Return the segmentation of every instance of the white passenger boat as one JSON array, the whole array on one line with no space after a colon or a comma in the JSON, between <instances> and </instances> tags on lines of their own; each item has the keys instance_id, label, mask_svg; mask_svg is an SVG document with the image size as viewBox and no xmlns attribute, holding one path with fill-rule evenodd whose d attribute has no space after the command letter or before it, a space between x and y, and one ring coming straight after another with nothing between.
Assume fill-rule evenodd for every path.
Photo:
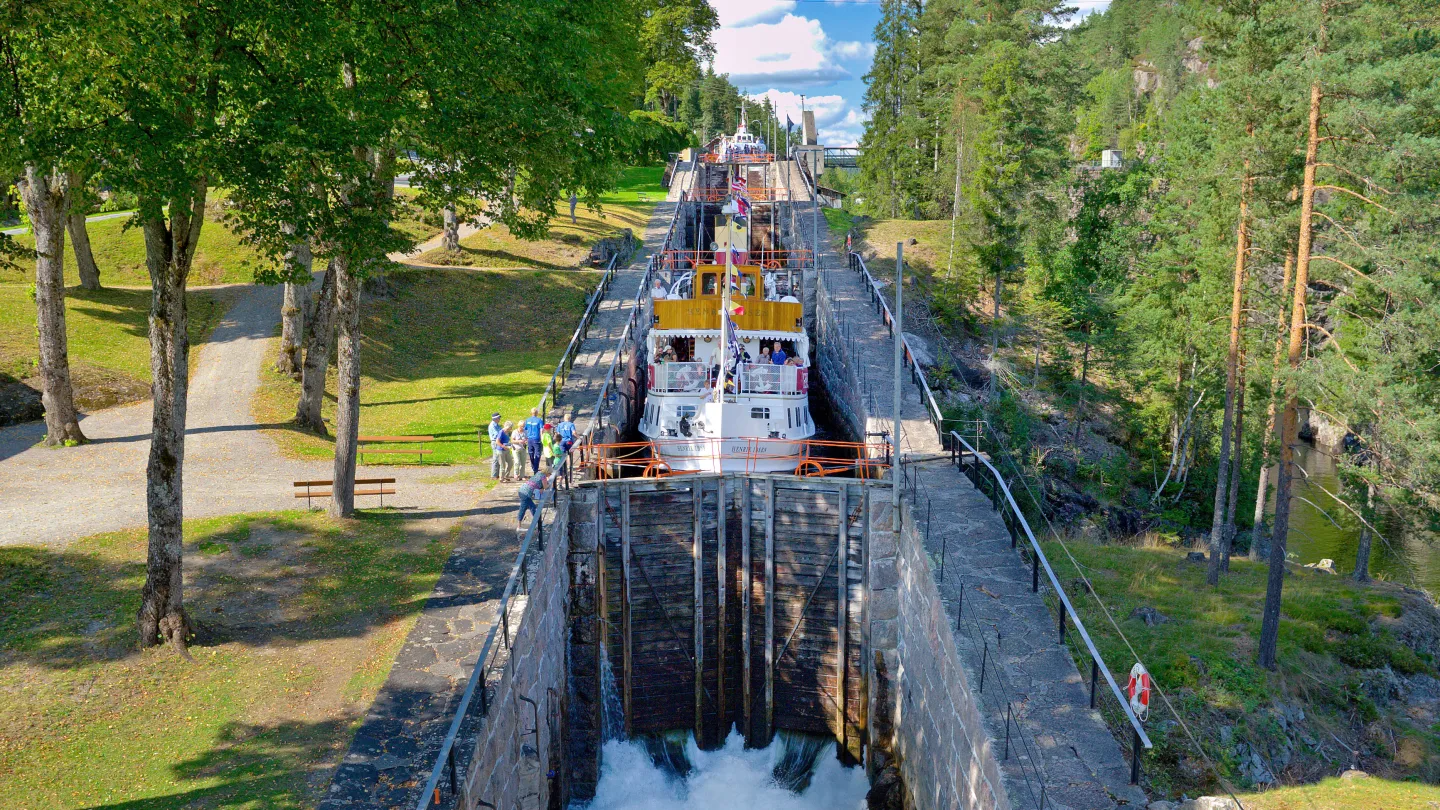
<instances>
[{"instance_id":1,"label":"white passenger boat","mask_svg":"<svg viewBox=\"0 0 1440 810\"><path fill-rule=\"evenodd\" d=\"M711 261L718 253L726 262L669 269L654 300L652 326L647 337L647 395L639 429L671 472L795 472L805 453L805 442L817 432L809 408L809 348L798 291L800 270L735 263L735 259L752 251L741 251L742 232L725 219L716 229L721 249L692 255Z\"/></svg>"}]
</instances>

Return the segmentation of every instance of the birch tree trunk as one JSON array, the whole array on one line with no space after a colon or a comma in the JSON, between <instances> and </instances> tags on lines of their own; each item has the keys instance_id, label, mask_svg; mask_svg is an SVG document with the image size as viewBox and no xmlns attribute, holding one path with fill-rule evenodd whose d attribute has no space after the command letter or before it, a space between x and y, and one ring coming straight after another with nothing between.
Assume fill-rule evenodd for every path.
<instances>
[{"instance_id":1,"label":"birch tree trunk","mask_svg":"<svg viewBox=\"0 0 1440 810\"><path fill-rule=\"evenodd\" d=\"M354 511L354 484L356 465L360 395L360 281L354 273L349 257L337 256L331 263L335 272L336 316L338 324L337 350L339 362L339 375L337 395L336 434L332 490L329 512L334 517L351 517Z\"/></svg>"},{"instance_id":2,"label":"birch tree trunk","mask_svg":"<svg viewBox=\"0 0 1440 810\"><path fill-rule=\"evenodd\" d=\"M65 309L64 258L65 224L70 198L70 188L65 178L32 165L25 166L25 173L19 184L31 222L35 239L36 274L35 293L40 373L42 384L42 401L46 426L45 445L54 446L84 442L85 438L79 426L68 359L68 343Z\"/></svg>"},{"instance_id":3,"label":"birch tree trunk","mask_svg":"<svg viewBox=\"0 0 1440 810\"><path fill-rule=\"evenodd\" d=\"M94 258L88 234L84 212L71 210L67 218L67 229L71 239L77 265L77 271L81 288L92 291L101 289L100 272Z\"/></svg>"},{"instance_id":4,"label":"birch tree trunk","mask_svg":"<svg viewBox=\"0 0 1440 810\"><path fill-rule=\"evenodd\" d=\"M307 296L312 262L312 253L308 243L302 240L294 243L284 259L293 278L302 275L306 278L305 284L285 282L281 314L282 330L279 355L275 371L292 376L300 373L302 362L302 345L304 330L305 300Z\"/></svg>"},{"instance_id":5,"label":"birch tree trunk","mask_svg":"<svg viewBox=\"0 0 1440 810\"><path fill-rule=\"evenodd\" d=\"M302 427L322 436L330 435L321 416L326 377L330 361L329 354L334 332L336 258L332 258L323 277L316 299L305 340L302 373L302 391L297 405L296 422Z\"/></svg>"},{"instance_id":6,"label":"birch tree trunk","mask_svg":"<svg viewBox=\"0 0 1440 810\"><path fill-rule=\"evenodd\" d=\"M169 223L158 212L143 221L147 267L152 283L152 303L149 321L152 380L152 436L147 468L147 493L148 536L147 573L138 620L141 647L169 642L183 653L191 629L183 604L182 550L183 546L183 471L188 390L188 315L185 296L188 276L202 226L207 185L203 179L196 182L188 196L169 200ZM141 209L159 212L162 206L154 200Z\"/></svg>"},{"instance_id":7,"label":"birch tree trunk","mask_svg":"<svg viewBox=\"0 0 1440 810\"><path fill-rule=\"evenodd\" d=\"M1362 525L1358 543L1355 568L1352 576L1356 582L1370 582L1369 565L1373 539L1373 533L1369 525ZM1364 512L1366 521L1374 521L1374 501L1375 489L1373 484L1367 482L1367 497Z\"/></svg>"},{"instance_id":8,"label":"birch tree trunk","mask_svg":"<svg viewBox=\"0 0 1440 810\"><path fill-rule=\"evenodd\" d=\"M447 251L456 252L460 251L459 222L454 206L446 206L443 211L444 228L443 233L443 248Z\"/></svg>"},{"instance_id":9,"label":"birch tree trunk","mask_svg":"<svg viewBox=\"0 0 1440 810\"><path fill-rule=\"evenodd\" d=\"M1079 394L1075 416L1075 422L1072 440L1072 444L1078 446L1084 417L1085 395L1088 376L1088 363L1091 347L1091 343L1089 339L1089 333L1087 329L1083 351Z\"/></svg>"},{"instance_id":10,"label":"birch tree trunk","mask_svg":"<svg viewBox=\"0 0 1440 810\"><path fill-rule=\"evenodd\" d=\"M1286 396L1281 423L1280 459L1277 480L1276 510L1270 546L1267 588L1257 660L1260 666L1273 671L1277 668L1277 647L1293 480L1294 455L1299 431L1297 382L1292 378L1286 385ZM1319 82L1311 84L1306 160L1302 192L1298 242L1287 360L1292 371L1298 369L1302 357L1307 320L1306 297L1313 231L1312 227L1322 94Z\"/></svg>"},{"instance_id":11,"label":"birch tree trunk","mask_svg":"<svg viewBox=\"0 0 1440 810\"><path fill-rule=\"evenodd\" d=\"M1218 584L1225 548L1225 531L1231 467L1232 436L1236 413L1237 387L1243 304L1243 293L1248 247L1248 200L1250 192L1249 161L1244 166L1239 206L1239 218L1236 230L1236 255L1232 283L1232 304L1230 318L1230 331L1226 370L1226 386L1219 455L1217 463L1217 482L1213 501L1212 522L1209 540L1210 552L1207 569L1207 583L1214 587Z\"/></svg>"},{"instance_id":12,"label":"birch tree trunk","mask_svg":"<svg viewBox=\"0 0 1440 810\"><path fill-rule=\"evenodd\" d=\"M1280 291L1281 304L1278 311L1266 421L1262 441L1262 454L1259 473L1249 557L1252 561L1258 559L1258 549L1267 535L1264 513L1271 467L1273 462L1271 437L1275 434L1281 363L1284 353L1287 328L1286 317L1288 310L1285 299L1291 285L1294 265L1294 256L1287 254L1284 265L1283 279Z\"/></svg>"}]
</instances>

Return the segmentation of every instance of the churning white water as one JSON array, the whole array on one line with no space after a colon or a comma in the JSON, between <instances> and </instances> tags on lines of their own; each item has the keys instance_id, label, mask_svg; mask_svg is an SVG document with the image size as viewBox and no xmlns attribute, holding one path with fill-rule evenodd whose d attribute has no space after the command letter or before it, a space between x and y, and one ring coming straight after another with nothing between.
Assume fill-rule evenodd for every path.
<instances>
[{"instance_id":1,"label":"churning white water","mask_svg":"<svg viewBox=\"0 0 1440 810\"><path fill-rule=\"evenodd\" d=\"M597 794L591 802L575 805L576 810L855 810L863 807L868 783L862 767L845 768L835 756L835 744L804 737L780 735L765 749L745 749L742 735L732 730L721 749L703 752L688 734L682 747L677 740L644 742L614 739L604 743Z\"/></svg>"}]
</instances>

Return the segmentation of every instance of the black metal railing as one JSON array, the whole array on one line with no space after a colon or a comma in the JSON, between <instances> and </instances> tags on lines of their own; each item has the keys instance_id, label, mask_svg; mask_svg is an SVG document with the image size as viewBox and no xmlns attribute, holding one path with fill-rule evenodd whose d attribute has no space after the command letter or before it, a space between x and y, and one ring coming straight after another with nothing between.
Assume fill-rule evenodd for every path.
<instances>
[{"instance_id":1,"label":"black metal railing","mask_svg":"<svg viewBox=\"0 0 1440 810\"><path fill-rule=\"evenodd\" d=\"M957 431L950 431L952 461L992 503L1001 517L1012 540L1012 545L1031 566L1032 592L1039 593L1042 571L1057 600L1057 629L1061 643L1066 643L1067 624L1074 626L1092 663L1090 677L1090 705L1096 708L1098 679L1101 675L1132 728L1131 760L1131 784L1138 784L1141 750L1154 747L1143 726L1094 643L1082 619L1076 610L1001 473L981 451Z\"/></svg>"},{"instance_id":2,"label":"black metal railing","mask_svg":"<svg viewBox=\"0 0 1440 810\"><path fill-rule=\"evenodd\" d=\"M909 368L912 381L920 388L927 415L944 447L946 442L946 437L943 431L944 416L935 398L927 377L917 360L908 338L904 337L902 328L903 362ZM859 253L851 251L848 255L850 268L862 275L873 306L881 316L892 338L895 333L896 325L887 300Z\"/></svg>"},{"instance_id":3,"label":"black metal railing","mask_svg":"<svg viewBox=\"0 0 1440 810\"><path fill-rule=\"evenodd\" d=\"M500 600L498 618L489 630L415 810L449 807L468 789L465 777L471 763L462 760L458 747L462 728L470 720L473 734L479 734L472 724L482 722L488 714L487 680L500 650L508 651L514 636L510 620L510 601L518 591L528 593L528 571L532 556L544 551L544 524L547 505L553 511L557 492L571 485L576 458L584 461L604 424L606 414L616 399L622 359L634 350L640 330L640 318L649 295L649 281L657 264L652 254L631 304L626 324L616 342L616 348L602 382L590 423L554 470L544 491L538 495L539 509L527 529ZM605 298L616 275L617 258L612 258L571 340L538 404L542 411L561 391L601 302ZM665 239L666 246L673 237L681 205L676 204Z\"/></svg>"},{"instance_id":4,"label":"black metal railing","mask_svg":"<svg viewBox=\"0 0 1440 810\"><path fill-rule=\"evenodd\" d=\"M1012 748L1017 755L1016 765L1023 785L1035 810L1043 810L1048 806L1048 777L1043 767L1039 744L1020 722L1021 709L1026 703L1011 692L1009 682L999 662L1000 633L993 629L988 634L972 607L967 615L964 594L964 581L961 577L957 590L958 596L955 602L955 632L968 639L974 648L982 651L978 666L976 690L982 700L989 699L1005 719L1004 732L1000 760L1004 763L1011 762ZM908 489L911 521L918 531L925 550L929 549L932 499L927 486L921 480L914 464L901 464L902 487ZM943 539L937 575L937 585L943 585L946 580L945 568L948 554L948 533ZM948 616L949 604L944 606Z\"/></svg>"}]
</instances>

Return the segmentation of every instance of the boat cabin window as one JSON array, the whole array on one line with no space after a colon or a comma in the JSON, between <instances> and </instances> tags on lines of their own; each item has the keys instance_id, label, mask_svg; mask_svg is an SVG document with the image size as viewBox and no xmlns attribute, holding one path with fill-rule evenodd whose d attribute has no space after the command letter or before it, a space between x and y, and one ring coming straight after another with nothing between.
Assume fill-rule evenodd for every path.
<instances>
[{"instance_id":1,"label":"boat cabin window","mask_svg":"<svg viewBox=\"0 0 1440 810\"><path fill-rule=\"evenodd\" d=\"M701 275L701 295L714 295L718 294L718 285L719 275L714 273L706 273Z\"/></svg>"},{"instance_id":2,"label":"boat cabin window","mask_svg":"<svg viewBox=\"0 0 1440 810\"><path fill-rule=\"evenodd\" d=\"M770 417L770 409L767 407L753 407L750 414L752 419L759 419L768 420Z\"/></svg>"},{"instance_id":3,"label":"boat cabin window","mask_svg":"<svg viewBox=\"0 0 1440 810\"><path fill-rule=\"evenodd\" d=\"M697 412L697 406L693 405L678 405L676 408L676 416L683 419L690 418L694 418Z\"/></svg>"},{"instance_id":4,"label":"boat cabin window","mask_svg":"<svg viewBox=\"0 0 1440 810\"><path fill-rule=\"evenodd\" d=\"M692 362L694 358L694 349L695 339L690 337L661 338L657 346L656 361L661 363L670 362Z\"/></svg>"}]
</instances>

